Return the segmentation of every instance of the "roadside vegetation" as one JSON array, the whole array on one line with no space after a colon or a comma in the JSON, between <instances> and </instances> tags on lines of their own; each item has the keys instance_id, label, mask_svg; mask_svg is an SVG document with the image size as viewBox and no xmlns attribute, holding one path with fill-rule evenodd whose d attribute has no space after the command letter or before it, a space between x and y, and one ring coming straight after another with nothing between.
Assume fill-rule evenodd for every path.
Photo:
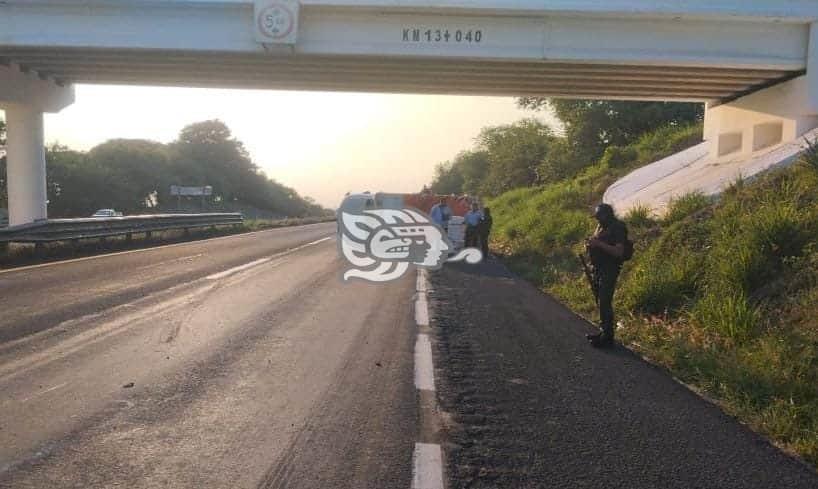
<instances>
[{"instance_id":1,"label":"roadside vegetation","mask_svg":"<svg viewBox=\"0 0 818 489\"><path fill-rule=\"evenodd\" d=\"M188 212L242 212L249 217L259 217L266 220L327 215L328 211L306 197L268 177L251 158L241 142L234 138L229 128L218 119L191 124L182 129L176 141L166 144L146 140L118 139L107 141L86 152L78 151L56 144L46 148L48 207L49 217L89 217L96 209L113 208L128 215L183 211ZM7 207L6 162L2 150L6 125L0 119L0 209ZM212 196L178 198L170 194L171 185L188 186L212 186Z\"/></svg>"},{"instance_id":2,"label":"roadside vegetation","mask_svg":"<svg viewBox=\"0 0 818 489\"><path fill-rule=\"evenodd\" d=\"M665 218L653 219L647 209L637 208L625 217L637 246L636 257L624 267L616 299L621 324L618 333L625 343L671 370L676 376L721 403L727 411L818 467L818 290L818 151L796 166L772 172L750 183L737 182L716 202L696 193L674 200ZM584 316L597 320L593 300L577 262L583 238L593 231L589 210L618 173L600 162L573 179L539 188L517 189L490 201L497 225L494 245L514 269ZM647 144L646 138L633 146L637 149ZM683 136L689 128L679 128L676 135ZM640 165L636 159L625 166Z\"/></svg>"},{"instance_id":3,"label":"roadside vegetation","mask_svg":"<svg viewBox=\"0 0 818 489\"><path fill-rule=\"evenodd\" d=\"M616 296L619 338L628 346L669 369L671 373L786 450L818 467L818 280L818 147L814 146L798 164L773 171L751 181L737 180L716 200L695 192L675 199L662 219L653 215L648 207L637 207L623 217L637 246L634 259L625 265ZM589 214L608 186L632 170L700 142L702 126L695 121L671 121L630 137L630 143L610 144L590 155L597 158L584 165L576 154L561 177L532 182L501 192L485 192L494 217L492 248L512 269L586 318L597 320L594 302L576 257L595 225ZM559 144L572 147L570 127ZM438 176L457 168L457 162L442 166ZM478 137L478 151L487 151ZM545 161L541 159L530 162L536 167Z\"/></svg>"}]
</instances>

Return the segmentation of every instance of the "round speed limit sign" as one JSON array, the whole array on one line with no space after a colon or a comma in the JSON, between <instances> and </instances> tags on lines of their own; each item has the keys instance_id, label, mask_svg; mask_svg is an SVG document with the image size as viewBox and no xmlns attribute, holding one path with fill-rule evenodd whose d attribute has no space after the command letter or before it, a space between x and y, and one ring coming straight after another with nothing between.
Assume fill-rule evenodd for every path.
<instances>
[{"instance_id":1,"label":"round speed limit sign","mask_svg":"<svg viewBox=\"0 0 818 489\"><path fill-rule=\"evenodd\" d=\"M288 38L293 32L295 28L297 20L296 14L289 6L279 2L275 2L259 11L258 22L259 31L273 40L282 41Z\"/></svg>"}]
</instances>

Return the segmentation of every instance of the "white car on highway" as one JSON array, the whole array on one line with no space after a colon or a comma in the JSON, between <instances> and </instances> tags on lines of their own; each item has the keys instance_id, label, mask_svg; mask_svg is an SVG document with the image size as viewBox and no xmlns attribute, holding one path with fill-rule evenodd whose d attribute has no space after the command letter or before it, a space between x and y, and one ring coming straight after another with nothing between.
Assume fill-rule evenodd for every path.
<instances>
[{"instance_id":1,"label":"white car on highway","mask_svg":"<svg viewBox=\"0 0 818 489\"><path fill-rule=\"evenodd\" d=\"M124 213L115 211L114 209L98 209L91 217L97 218L118 217L122 217Z\"/></svg>"}]
</instances>

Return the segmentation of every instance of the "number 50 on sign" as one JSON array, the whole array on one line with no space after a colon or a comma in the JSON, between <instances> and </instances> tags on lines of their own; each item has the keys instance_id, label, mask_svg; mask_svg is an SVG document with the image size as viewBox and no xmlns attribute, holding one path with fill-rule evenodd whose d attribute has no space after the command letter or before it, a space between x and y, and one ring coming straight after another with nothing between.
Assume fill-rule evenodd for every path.
<instances>
[{"instance_id":1,"label":"number 50 on sign","mask_svg":"<svg viewBox=\"0 0 818 489\"><path fill-rule=\"evenodd\" d=\"M254 25L255 37L258 42L269 44L295 44L297 39L298 23L298 18L300 6L298 0L255 0L254 7Z\"/></svg>"}]
</instances>

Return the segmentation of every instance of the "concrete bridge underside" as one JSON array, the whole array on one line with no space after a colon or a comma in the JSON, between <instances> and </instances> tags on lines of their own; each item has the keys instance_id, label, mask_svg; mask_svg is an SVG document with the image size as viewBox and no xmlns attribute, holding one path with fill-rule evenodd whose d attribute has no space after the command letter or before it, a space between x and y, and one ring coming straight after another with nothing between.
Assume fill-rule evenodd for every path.
<instances>
[{"instance_id":1,"label":"concrete bridge underside","mask_svg":"<svg viewBox=\"0 0 818 489\"><path fill-rule=\"evenodd\" d=\"M696 101L728 100L801 75L804 70L661 66L524 61L433 59L418 57L395 58L354 56L341 58L326 56L283 57L264 54L206 53L193 55L177 51L89 50L67 49L4 49L0 46L0 60L65 84L118 84L266 89L516 96L541 96L575 98Z\"/></svg>"},{"instance_id":2,"label":"concrete bridge underside","mask_svg":"<svg viewBox=\"0 0 818 489\"><path fill-rule=\"evenodd\" d=\"M57 112L73 101L73 84L84 83L271 89L553 97L634 100L698 101L708 103L706 133L714 159L793 140L818 125L818 13L814 0L548 0L180 0L7 0L0 2L0 108L5 109L8 125L8 168L10 223L20 224L46 218L45 169L42 148L42 112ZM263 13L282 6L290 14L283 38L265 38Z\"/></svg>"}]
</instances>

